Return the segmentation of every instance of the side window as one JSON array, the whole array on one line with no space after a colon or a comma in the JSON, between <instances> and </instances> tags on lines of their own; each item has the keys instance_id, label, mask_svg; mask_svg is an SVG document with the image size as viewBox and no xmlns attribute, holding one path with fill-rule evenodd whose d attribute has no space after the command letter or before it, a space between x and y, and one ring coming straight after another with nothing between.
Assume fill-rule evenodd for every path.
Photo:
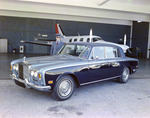
<instances>
[{"instance_id":1,"label":"side window","mask_svg":"<svg viewBox=\"0 0 150 118\"><path fill-rule=\"evenodd\" d=\"M69 42L72 42L72 39L70 39Z\"/></svg>"},{"instance_id":2,"label":"side window","mask_svg":"<svg viewBox=\"0 0 150 118\"><path fill-rule=\"evenodd\" d=\"M90 42L90 38L89 39L88 37L87 42Z\"/></svg>"},{"instance_id":3,"label":"side window","mask_svg":"<svg viewBox=\"0 0 150 118\"><path fill-rule=\"evenodd\" d=\"M90 57L90 59L96 59L96 58L100 59L104 59L105 57L104 51L104 47L93 47Z\"/></svg>"},{"instance_id":4,"label":"side window","mask_svg":"<svg viewBox=\"0 0 150 118\"><path fill-rule=\"evenodd\" d=\"M120 57L120 53L118 49L119 48L111 47L106 47L106 58L116 58Z\"/></svg>"},{"instance_id":5,"label":"side window","mask_svg":"<svg viewBox=\"0 0 150 118\"><path fill-rule=\"evenodd\" d=\"M77 39L78 38L74 39L74 42L78 41L77 40Z\"/></svg>"},{"instance_id":6,"label":"side window","mask_svg":"<svg viewBox=\"0 0 150 118\"><path fill-rule=\"evenodd\" d=\"M80 41L83 42L83 38L81 38Z\"/></svg>"}]
</instances>

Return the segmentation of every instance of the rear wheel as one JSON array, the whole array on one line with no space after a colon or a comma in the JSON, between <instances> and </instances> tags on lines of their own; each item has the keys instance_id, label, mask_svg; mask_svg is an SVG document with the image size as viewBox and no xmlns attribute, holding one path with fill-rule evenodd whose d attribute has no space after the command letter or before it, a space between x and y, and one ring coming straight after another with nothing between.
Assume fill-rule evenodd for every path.
<instances>
[{"instance_id":1,"label":"rear wheel","mask_svg":"<svg viewBox=\"0 0 150 118\"><path fill-rule=\"evenodd\" d=\"M68 75L66 76L61 77L58 81L57 81L53 90L52 95L55 99L62 101L63 100L69 99L73 93L74 89L74 81L72 77Z\"/></svg>"},{"instance_id":2,"label":"rear wheel","mask_svg":"<svg viewBox=\"0 0 150 118\"><path fill-rule=\"evenodd\" d=\"M120 78L119 77L119 82L122 83L126 83L128 81L130 72L128 67L124 67L123 72Z\"/></svg>"}]
</instances>

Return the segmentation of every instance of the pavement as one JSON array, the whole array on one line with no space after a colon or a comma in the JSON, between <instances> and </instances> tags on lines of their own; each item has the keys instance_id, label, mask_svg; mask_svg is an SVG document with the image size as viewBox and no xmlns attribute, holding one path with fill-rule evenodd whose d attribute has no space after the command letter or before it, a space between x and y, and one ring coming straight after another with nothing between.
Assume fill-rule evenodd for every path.
<instances>
[{"instance_id":1,"label":"pavement","mask_svg":"<svg viewBox=\"0 0 150 118\"><path fill-rule=\"evenodd\" d=\"M126 84L121 84L114 80L105 81L80 87L75 89L73 94L71 98L65 101L57 101L53 98L49 92L43 92L25 88L25 89L16 85L9 77L10 72L9 65L12 60L18 58L22 58L23 55L17 54L0 54L0 118L41 118L100 118L150 118L150 70L150 59L140 59L140 68L135 74L131 75L129 80ZM27 56L33 56L32 54Z\"/></svg>"}]
</instances>

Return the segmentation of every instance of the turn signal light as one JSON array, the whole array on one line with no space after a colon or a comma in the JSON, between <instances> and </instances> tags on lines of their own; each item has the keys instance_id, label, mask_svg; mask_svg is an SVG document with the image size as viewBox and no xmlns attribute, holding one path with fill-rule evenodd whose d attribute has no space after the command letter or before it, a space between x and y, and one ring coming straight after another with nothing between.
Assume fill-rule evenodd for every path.
<instances>
[{"instance_id":1,"label":"turn signal light","mask_svg":"<svg viewBox=\"0 0 150 118\"><path fill-rule=\"evenodd\" d=\"M48 81L48 84L52 84L53 83L52 79L51 81Z\"/></svg>"},{"instance_id":2,"label":"turn signal light","mask_svg":"<svg viewBox=\"0 0 150 118\"><path fill-rule=\"evenodd\" d=\"M10 66L11 71L12 70L12 66Z\"/></svg>"},{"instance_id":3,"label":"turn signal light","mask_svg":"<svg viewBox=\"0 0 150 118\"><path fill-rule=\"evenodd\" d=\"M39 80L41 80L41 74L39 74Z\"/></svg>"}]
</instances>

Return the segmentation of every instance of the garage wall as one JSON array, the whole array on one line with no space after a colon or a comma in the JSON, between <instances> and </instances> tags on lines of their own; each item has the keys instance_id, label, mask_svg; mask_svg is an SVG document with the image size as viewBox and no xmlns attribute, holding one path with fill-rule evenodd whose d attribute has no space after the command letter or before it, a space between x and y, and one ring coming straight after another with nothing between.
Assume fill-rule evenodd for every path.
<instances>
[{"instance_id":1,"label":"garage wall","mask_svg":"<svg viewBox=\"0 0 150 118\"><path fill-rule=\"evenodd\" d=\"M130 35L130 28L132 28L128 25L104 24L102 23L78 22L76 21L70 21L46 19L28 18L12 17L0 16L0 37L8 39L9 45L8 52L12 53L13 48L16 48L18 53L19 49L19 45L24 45L25 47L25 53L44 53L48 54L50 49L50 47L40 46L29 44L21 44L20 41L22 40L33 41L34 37L37 37L39 33L40 34L48 35L48 39L54 39L55 41L55 23L59 23L61 26L66 36L77 35L78 35L78 32L81 35L85 35L89 34L91 27L93 30L93 35L97 35L101 36L104 40L114 42L118 42L120 38L123 39L126 32L127 36L127 45L129 45Z\"/></svg>"},{"instance_id":2,"label":"garage wall","mask_svg":"<svg viewBox=\"0 0 150 118\"><path fill-rule=\"evenodd\" d=\"M136 21L133 22L133 26L132 35L133 33L132 38L132 46L135 47L141 48L140 49L142 53L142 57L146 58L147 57L147 53L148 39L149 27L149 23L147 22L141 22L139 23Z\"/></svg>"}]
</instances>

